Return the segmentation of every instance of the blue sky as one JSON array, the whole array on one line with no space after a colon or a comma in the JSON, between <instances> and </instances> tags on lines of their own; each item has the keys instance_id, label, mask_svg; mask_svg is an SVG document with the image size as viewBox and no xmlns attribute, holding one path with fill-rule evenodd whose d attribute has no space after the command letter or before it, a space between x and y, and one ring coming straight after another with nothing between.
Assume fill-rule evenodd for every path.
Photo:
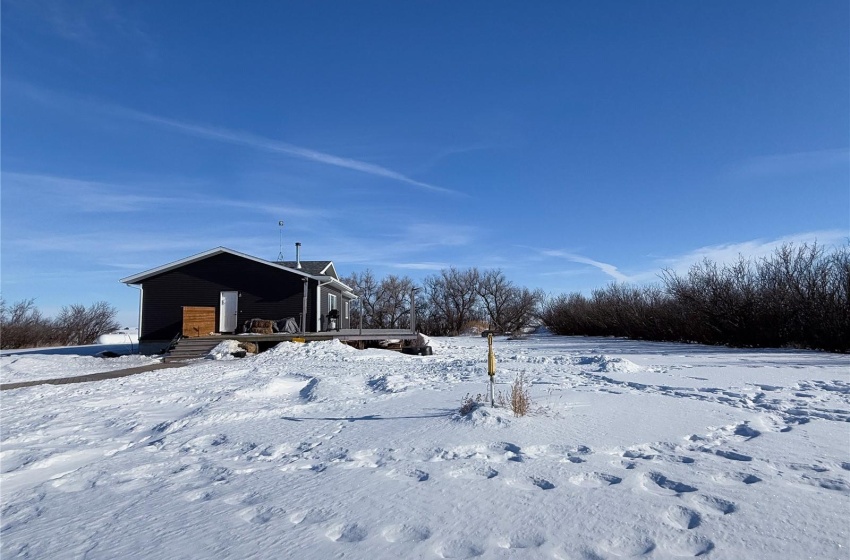
<instances>
[{"instance_id":1,"label":"blue sky","mask_svg":"<svg viewBox=\"0 0 850 560\"><path fill-rule=\"evenodd\" d=\"M139 294L118 279L221 245L269 260L279 256L281 233L285 256L294 258L294 242L301 241L303 259L333 259L341 275L370 268L378 275L405 274L417 279L448 266L500 268L516 283L552 293L588 291L614 281L651 282L664 267L684 270L697 259L763 255L782 241L844 244L850 231L850 12L847 1L647 2L146 2L2 0L2 296L9 302L32 298L49 315L68 304L107 300L118 308L121 323L135 326Z\"/></svg>"}]
</instances>

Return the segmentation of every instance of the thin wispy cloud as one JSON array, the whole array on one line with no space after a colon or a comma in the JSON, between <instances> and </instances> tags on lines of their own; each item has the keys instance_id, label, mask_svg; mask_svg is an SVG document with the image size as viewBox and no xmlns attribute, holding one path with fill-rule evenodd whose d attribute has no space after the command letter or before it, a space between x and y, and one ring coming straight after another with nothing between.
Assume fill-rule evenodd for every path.
<instances>
[{"instance_id":1,"label":"thin wispy cloud","mask_svg":"<svg viewBox=\"0 0 850 560\"><path fill-rule=\"evenodd\" d=\"M626 282L631 281L633 277L625 274L620 271L617 266L607 263L599 261L580 255L558 250L544 250L540 252L545 256L563 259L571 262L588 265L598 269L619 282Z\"/></svg>"},{"instance_id":2,"label":"thin wispy cloud","mask_svg":"<svg viewBox=\"0 0 850 560\"><path fill-rule=\"evenodd\" d=\"M431 156L428 160L419 166L419 171L429 170L435 168L445 160L457 155L466 154L471 152L482 151L492 149L495 145L482 142L465 146L447 147L440 150L435 154Z\"/></svg>"},{"instance_id":3,"label":"thin wispy cloud","mask_svg":"<svg viewBox=\"0 0 850 560\"><path fill-rule=\"evenodd\" d=\"M57 2L50 0L4 0L4 25L26 25L33 21L38 23L37 27L40 33L46 33L93 50L104 51L115 47L115 41L124 44L137 45L147 56L155 51L155 43L144 27L135 7L127 3L115 3L103 0L98 0L87 2Z\"/></svg>"},{"instance_id":4,"label":"thin wispy cloud","mask_svg":"<svg viewBox=\"0 0 850 560\"><path fill-rule=\"evenodd\" d=\"M735 263L741 258L752 260L768 257L781 247L790 244L797 246L816 243L820 246L828 249L846 244L850 236L850 232L841 230L823 230L821 231L798 233L772 239L759 239L700 247L682 254L668 257L654 258L650 267L628 274L621 271L616 265L599 261L582 255L560 250L534 249L537 254L552 258L556 258L596 268L618 282L635 283L657 282L661 273L666 270L679 274L685 274L693 266L706 260L721 266ZM580 273L575 270L557 270L546 272L541 275L571 275Z\"/></svg>"},{"instance_id":5,"label":"thin wispy cloud","mask_svg":"<svg viewBox=\"0 0 850 560\"><path fill-rule=\"evenodd\" d=\"M135 184L84 180L73 178L50 175L9 172L2 172L4 187L7 193L17 191L31 197L36 193L62 203L63 207L86 213L113 212L127 213L182 206L201 207L218 207L232 209L238 208L261 214L275 216L320 217L329 214L325 209L300 207L292 205L276 205L263 201L255 201L208 195L179 195L136 194L140 192L148 193L152 191L152 185L143 183ZM167 182L171 190L184 190L188 188L202 188L199 184L186 185L179 181L161 181L157 184Z\"/></svg>"},{"instance_id":6,"label":"thin wispy cloud","mask_svg":"<svg viewBox=\"0 0 850 560\"><path fill-rule=\"evenodd\" d=\"M142 194L138 194L132 190L115 184L56 176L10 172L3 172L2 175L5 192L10 193L16 191L25 193L28 198L37 195L47 197L54 201L61 200L66 206L85 212L133 212L170 202L170 197Z\"/></svg>"},{"instance_id":7,"label":"thin wispy cloud","mask_svg":"<svg viewBox=\"0 0 850 560\"><path fill-rule=\"evenodd\" d=\"M456 195L461 194L457 191L419 181L400 173L378 165L314 150L278 141L249 133L210 126L200 125L167 118L122 108L114 108L120 113L141 122L154 124L200 138L249 147L313 162L352 170L408 184L433 192Z\"/></svg>"},{"instance_id":8,"label":"thin wispy cloud","mask_svg":"<svg viewBox=\"0 0 850 560\"><path fill-rule=\"evenodd\" d=\"M31 231L16 238L4 239L4 251L11 249L33 252L76 254L90 255L94 248L105 254L118 254L151 252L163 254L169 251L200 251L198 237L178 237L166 234L158 235L150 234L140 237L113 233L111 236L103 232L91 232L72 234L53 232L42 234Z\"/></svg>"},{"instance_id":9,"label":"thin wispy cloud","mask_svg":"<svg viewBox=\"0 0 850 560\"><path fill-rule=\"evenodd\" d=\"M395 268L422 271L437 271L451 267L448 263L434 262L413 262L405 263L401 263L382 263L383 265Z\"/></svg>"},{"instance_id":10,"label":"thin wispy cloud","mask_svg":"<svg viewBox=\"0 0 850 560\"><path fill-rule=\"evenodd\" d=\"M799 233L772 239L759 239L701 247L681 255L656 260L659 267L656 273L663 269L667 269L680 274L685 273L692 266L706 259L719 265L732 264L742 257L746 259L758 259L771 256L780 246L791 244L797 246L816 243L821 246L827 248L839 246L847 242L850 232L839 230L823 230L821 231Z\"/></svg>"},{"instance_id":11,"label":"thin wispy cloud","mask_svg":"<svg viewBox=\"0 0 850 560\"><path fill-rule=\"evenodd\" d=\"M773 155L756 157L746 160L734 169L733 174L740 177L768 177L786 175L808 174L819 171L850 166L850 149L835 149Z\"/></svg>"},{"instance_id":12,"label":"thin wispy cloud","mask_svg":"<svg viewBox=\"0 0 850 560\"><path fill-rule=\"evenodd\" d=\"M357 228L343 230L331 224L321 232L316 232L311 243L302 247L302 259L306 253L319 258L332 258L336 264L343 263L347 269L368 268L396 268L406 270L438 270L449 266L450 253L469 246L477 236L477 229L472 226L443 223L430 222L409 224L384 224L380 231L368 231Z\"/></svg>"},{"instance_id":13,"label":"thin wispy cloud","mask_svg":"<svg viewBox=\"0 0 850 560\"><path fill-rule=\"evenodd\" d=\"M66 106L70 104L87 107L91 110L109 114L115 117L157 126L198 138L247 147L316 163L355 171L407 184L428 191L446 195L467 196L462 192L420 181L401 173L382 166L367 162L335 155L241 131L231 130L225 128L188 122L147 113L93 99L83 99L58 93L27 83L14 81L10 84L15 88L27 94L30 98L39 102L56 106Z\"/></svg>"}]
</instances>

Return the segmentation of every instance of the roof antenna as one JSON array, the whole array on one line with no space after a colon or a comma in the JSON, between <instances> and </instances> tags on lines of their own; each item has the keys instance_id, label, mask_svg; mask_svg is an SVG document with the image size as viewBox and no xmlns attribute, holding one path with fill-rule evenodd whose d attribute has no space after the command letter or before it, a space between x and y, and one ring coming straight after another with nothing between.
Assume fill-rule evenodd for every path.
<instances>
[{"instance_id":1,"label":"roof antenna","mask_svg":"<svg viewBox=\"0 0 850 560\"><path fill-rule=\"evenodd\" d=\"M280 261L284 261L283 249L282 236L282 230L284 225L284 221L281 219L278 223L280 235L279 234L280 240L280 245L279 254L277 260Z\"/></svg>"}]
</instances>

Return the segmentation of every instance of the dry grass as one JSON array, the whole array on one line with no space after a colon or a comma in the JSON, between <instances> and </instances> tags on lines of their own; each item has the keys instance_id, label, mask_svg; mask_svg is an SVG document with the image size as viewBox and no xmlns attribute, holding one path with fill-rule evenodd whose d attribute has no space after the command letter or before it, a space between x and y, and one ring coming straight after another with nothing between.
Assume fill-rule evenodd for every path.
<instances>
[{"instance_id":1,"label":"dry grass","mask_svg":"<svg viewBox=\"0 0 850 560\"><path fill-rule=\"evenodd\" d=\"M523 374L519 374L512 385L510 394L509 405L515 416L519 417L527 415L530 409L531 401L529 394L529 383Z\"/></svg>"},{"instance_id":2,"label":"dry grass","mask_svg":"<svg viewBox=\"0 0 850 560\"><path fill-rule=\"evenodd\" d=\"M469 414L482 405L485 400L483 394L477 394L474 398L469 394L467 394L462 401L461 407L459 411L461 415L465 416L465 415Z\"/></svg>"},{"instance_id":3,"label":"dry grass","mask_svg":"<svg viewBox=\"0 0 850 560\"><path fill-rule=\"evenodd\" d=\"M510 408L516 417L528 415L532 404L529 394L530 382L526 379L524 374L519 374L516 378L511 387L510 393L507 395L499 391L495 397L495 403L498 408ZM474 398L468 393L463 400L460 410L460 415L466 415L488 402L488 398L482 394L477 394Z\"/></svg>"}]
</instances>

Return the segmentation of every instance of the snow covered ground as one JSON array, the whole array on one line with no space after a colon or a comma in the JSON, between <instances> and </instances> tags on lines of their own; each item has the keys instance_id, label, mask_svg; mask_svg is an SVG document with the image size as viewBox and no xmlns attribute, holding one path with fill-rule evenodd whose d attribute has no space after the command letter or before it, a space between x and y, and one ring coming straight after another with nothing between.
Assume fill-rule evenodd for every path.
<instances>
[{"instance_id":1,"label":"snow covered ground","mask_svg":"<svg viewBox=\"0 0 850 560\"><path fill-rule=\"evenodd\" d=\"M285 343L261 355L240 359L202 360L183 367L93 383L37 386L3 392L0 458L2 558L467 558L648 558L847 559L850 545L850 370L847 356L801 351L752 351L616 340L542 336L520 341L496 340L498 389L505 393L518 373L531 380L532 415L516 419L509 410L481 407L465 417L457 414L464 396L486 392L486 340L479 338L435 338L435 356L422 357L378 350L356 351L337 342ZM95 365L75 356L28 354L1 358L3 382L23 379L28 368L45 378L94 372Z\"/></svg>"},{"instance_id":2,"label":"snow covered ground","mask_svg":"<svg viewBox=\"0 0 850 560\"><path fill-rule=\"evenodd\" d=\"M137 339L130 344L108 339L106 343L79 346L5 350L0 355L0 383L12 383L68 377L76 377L94 373L98 373L147 365L161 362L161 358L134 354L138 347ZM118 354L118 357L108 358L98 356L103 352Z\"/></svg>"}]
</instances>

